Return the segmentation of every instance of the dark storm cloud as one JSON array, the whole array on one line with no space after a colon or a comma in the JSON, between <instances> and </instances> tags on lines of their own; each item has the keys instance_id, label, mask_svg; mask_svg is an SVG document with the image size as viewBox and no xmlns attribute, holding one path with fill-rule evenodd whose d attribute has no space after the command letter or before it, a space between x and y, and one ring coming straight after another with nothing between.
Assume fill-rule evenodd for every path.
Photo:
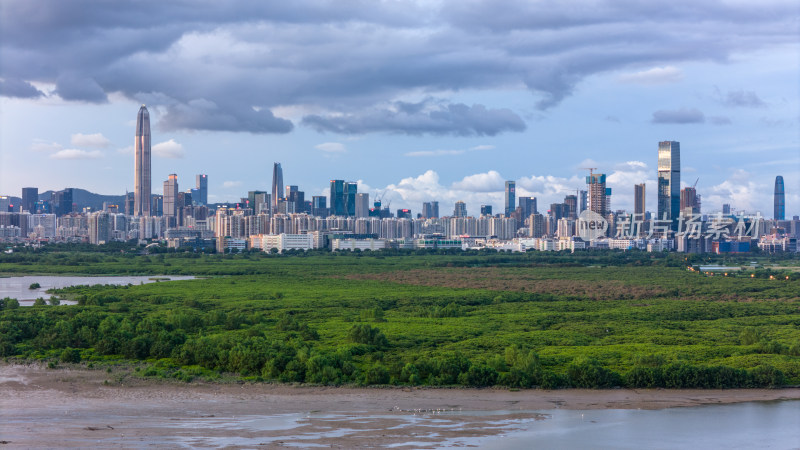
<instances>
[{"instance_id":1,"label":"dark storm cloud","mask_svg":"<svg viewBox=\"0 0 800 450\"><path fill-rule=\"evenodd\" d=\"M394 102L390 107L379 109L369 109L355 114L328 116L310 115L303 118L303 124L324 132L326 131L345 134L360 134L376 132L397 132L412 135L433 134L431 135L493 136L506 131L524 131L526 126L523 120L515 113L507 109L488 109L483 105L475 105L469 106L462 104L432 105L429 101L417 103Z\"/></svg>"},{"instance_id":2,"label":"dark storm cloud","mask_svg":"<svg viewBox=\"0 0 800 450\"><path fill-rule=\"evenodd\" d=\"M319 128L351 133L370 129L404 133L484 134L519 130L519 116L500 105L487 105L484 112L472 107L463 112L445 108L438 113L403 111L396 99L417 95L447 96L449 92L528 88L534 106L545 111L569 97L586 77L608 71L639 70L694 61L726 61L732 53L796 42L796 9L791 1L771 4L676 1L668 4L626 1L508 1L500 7L493 1L453 1L436 5L423 3L350 1L273 2L163 1L5 0L0 12L0 79L56 84L57 93L66 100L102 102L114 91L134 99L142 95L165 99L164 127L256 132L287 132L292 125L270 113L275 107L299 106L337 114L309 116L304 121ZM214 120L199 118L193 105L207 100L215 105ZM725 101L753 105L754 99L745 94ZM482 128L472 120L475 113L491 122ZM6 96L25 91L6 87L0 94ZM398 111L382 110L381 105L393 104ZM370 120L364 110L375 111L379 116ZM350 123L339 117L355 117Z\"/></svg>"},{"instance_id":3,"label":"dark storm cloud","mask_svg":"<svg viewBox=\"0 0 800 450\"><path fill-rule=\"evenodd\" d=\"M158 123L159 130L168 131L186 129L195 129L221 131L247 131L253 133L288 133L294 128L291 121L275 117L270 110L263 110L257 111L252 109L238 110L231 108L224 110L219 108L212 102L201 100L197 100L186 104L173 104L166 107L166 112Z\"/></svg>"},{"instance_id":4,"label":"dark storm cloud","mask_svg":"<svg viewBox=\"0 0 800 450\"><path fill-rule=\"evenodd\" d=\"M688 124L705 123L705 116L701 111L695 108L682 108L677 110L658 110L652 114L652 123L659 124Z\"/></svg>"},{"instance_id":5,"label":"dark storm cloud","mask_svg":"<svg viewBox=\"0 0 800 450\"><path fill-rule=\"evenodd\" d=\"M0 95L8 97L27 98L35 98L43 96L44 94L29 83L19 79L10 78L10 79L0 80Z\"/></svg>"}]
</instances>

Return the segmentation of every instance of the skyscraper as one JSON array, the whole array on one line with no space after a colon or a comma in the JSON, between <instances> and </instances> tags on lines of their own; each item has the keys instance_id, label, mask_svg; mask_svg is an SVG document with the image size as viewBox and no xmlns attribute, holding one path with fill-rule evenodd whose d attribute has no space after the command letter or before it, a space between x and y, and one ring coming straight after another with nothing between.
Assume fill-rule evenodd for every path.
<instances>
[{"instance_id":1,"label":"skyscraper","mask_svg":"<svg viewBox=\"0 0 800 450\"><path fill-rule=\"evenodd\" d=\"M168 226L173 227L177 226L178 206L178 189L177 174L169 174L168 179L164 182L163 193L163 216L169 218Z\"/></svg>"},{"instance_id":2,"label":"skyscraper","mask_svg":"<svg viewBox=\"0 0 800 450\"><path fill-rule=\"evenodd\" d=\"M505 198L504 213L505 217L509 217L511 213L515 210L516 199L515 192L515 181L505 181Z\"/></svg>"},{"instance_id":3,"label":"skyscraper","mask_svg":"<svg viewBox=\"0 0 800 450\"><path fill-rule=\"evenodd\" d=\"M330 214L336 216L342 216L346 215L344 193L344 180L330 180Z\"/></svg>"},{"instance_id":4,"label":"skyscraper","mask_svg":"<svg viewBox=\"0 0 800 450\"><path fill-rule=\"evenodd\" d=\"M369 213L369 193L357 193L356 196L355 217L368 217Z\"/></svg>"},{"instance_id":5,"label":"skyscraper","mask_svg":"<svg viewBox=\"0 0 800 450\"><path fill-rule=\"evenodd\" d=\"M22 188L22 192L21 211L28 211L33 214L36 213L36 204L38 201L38 188L34 187L28 187L26 188Z\"/></svg>"},{"instance_id":6,"label":"skyscraper","mask_svg":"<svg viewBox=\"0 0 800 450\"><path fill-rule=\"evenodd\" d=\"M432 201L431 204L431 218L439 218L439 208L438 201Z\"/></svg>"},{"instance_id":7,"label":"skyscraper","mask_svg":"<svg viewBox=\"0 0 800 450\"><path fill-rule=\"evenodd\" d=\"M645 183L634 185L634 214L640 215L644 214L646 210L645 197Z\"/></svg>"},{"instance_id":8,"label":"skyscraper","mask_svg":"<svg viewBox=\"0 0 800 450\"><path fill-rule=\"evenodd\" d=\"M687 217L694 214L700 214L700 196L697 195L695 187L687 187L681 190L680 201L680 213Z\"/></svg>"},{"instance_id":9,"label":"skyscraper","mask_svg":"<svg viewBox=\"0 0 800 450\"><path fill-rule=\"evenodd\" d=\"M492 205L481 205L480 208L480 215L483 216L492 216Z\"/></svg>"},{"instance_id":10,"label":"skyscraper","mask_svg":"<svg viewBox=\"0 0 800 450\"><path fill-rule=\"evenodd\" d=\"M605 217L608 212L608 197L610 194L610 189L606 188L606 174L589 173L591 175L586 177L586 182L589 187L588 192L589 197L588 204L589 202L588 209Z\"/></svg>"},{"instance_id":11,"label":"skyscraper","mask_svg":"<svg viewBox=\"0 0 800 450\"><path fill-rule=\"evenodd\" d=\"M775 178L774 197L774 220L785 220L785 203L784 182L783 177L779 175Z\"/></svg>"},{"instance_id":12,"label":"skyscraper","mask_svg":"<svg viewBox=\"0 0 800 450\"><path fill-rule=\"evenodd\" d=\"M354 217L356 214L356 203L357 187L357 183L353 182L345 182L344 185L344 190L345 210L347 217Z\"/></svg>"},{"instance_id":13,"label":"skyscraper","mask_svg":"<svg viewBox=\"0 0 800 450\"><path fill-rule=\"evenodd\" d=\"M526 197L518 197L518 203L520 208L522 208L522 216L523 220L528 218L532 214L537 213L537 201L536 197Z\"/></svg>"},{"instance_id":14,"label":"skyscraper","mask_svg":"<svg viewBox=\"0 0 800 450\"><path fill-rule=\"evenodd\" d=\"M198 192L198 199L193 197L193 201L202 205L208 205L208 199L207 197L208 193L208 182L206 174L197 174L196 177L196 188Z\"/></svg>"},{"instance_id":15,"label":"skyscraper","mask_svg":"<svg viewBox=\"0 0 800 450\"><path fill-rule=\"evenodd\" d=\"M467 211L465 202L461 201L457 201L455 204L454 208L454 212L453 216L456 217L467 217Z\"/></svg>"},{"instance_id":16,"label":"skyscraper","mask_svg":"<svg viewBox=\"0 0 800 450\"><path fill-rule=\"evenodd\" d=\"M134 194L134 216L151 216L151 141L149 113L145 105L142 105L137 116L137 120L135 138L135 171Z\"/></svg>"},{"instance_id":17,"label":"skyscraper","mask_svg":"<svg viewBox=\"0 0 800 450\"><path fill-rule=\"evenodd\" d=\"M577 208L578 210L578 199L577 195L567 195L564 200L564 204L567 205L567 213L565 217L573 220L577 219L578 215Z\"/></svg>"},{"instance_id":18,"label":"skyscraper","mask_svg":"<svg viewBox=\"0 0 800 450\"><path fill-rule=\"evenodd\" d=\"M276 162L273 168L272 195L271 202L272 200L272 210L277 212L277 207L279 199L283 197L283 174L281 164Z\"/></svg>"},{"instance_id":19,"label":"skyscraper","mask_svg":"<svg viewBox=\"0 0 800 450\"><path fill-rule=\"evenodd\" d=\"M680 211L680 146L679 142L673 141L664 141L659 142L658 155L658 205L657 212L659 220L665 219L673 221L673 229L677 228L677 221Z\"/></svg>"}]
</instances>

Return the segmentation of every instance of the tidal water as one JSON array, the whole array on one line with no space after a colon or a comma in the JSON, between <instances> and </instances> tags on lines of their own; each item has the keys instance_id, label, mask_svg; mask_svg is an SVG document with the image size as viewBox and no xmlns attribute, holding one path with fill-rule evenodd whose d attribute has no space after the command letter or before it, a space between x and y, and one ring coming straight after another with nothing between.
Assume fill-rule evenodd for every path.
<instances>
[{"instance_id":1,"label":"tidal water","mask_svg":"<svg viewBox=\"0 0 800 450\"><path fill-rule=\"evenodd\" d=\"M30 306L36 298L50 299L50 294L45 293L49 289L80 285L106 284L119 285L152 283L157 281L194 279L192 276L75 276L35 276L5 277L0 277L0 298L8 297L17 299L21 306ZM40 289L28 289L32 283L39 283ZM75 302L63 302L69 304Z\"/></svg>"}]
</instances>

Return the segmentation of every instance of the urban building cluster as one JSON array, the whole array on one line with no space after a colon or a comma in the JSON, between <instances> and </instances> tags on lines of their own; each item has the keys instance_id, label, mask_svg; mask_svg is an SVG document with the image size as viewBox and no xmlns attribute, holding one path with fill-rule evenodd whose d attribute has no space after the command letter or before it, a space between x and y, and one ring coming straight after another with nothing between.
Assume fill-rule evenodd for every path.
<instances>
[{"instance_id":1,"label":"urban building cluster","mask_svg":"<svg viewBox=\"0 0 800 450\"><path fill-rule=\"evenodd\" d=\"M730 205L713 214L703 214L696 184L680 189L680 143L675 141L659 142L657 156L658 183L656 212L647 211L645 183L634 185L634 211L611 209L611 189L606 187L606 175L588 167L585 189L577 189L560 203L538 206L536 197L516 196L515 181L506 181L503 213L493 214L492 205L482 205L471 214L465 202L459 201L440 213L439 201L424 202L416 216L408 209L391 210L379 194L370 202L369 193L359 192L355 182L338 179L330 180L330 195L307 198L297 185L284 185L282 164L274 163L271 191L251 191L236 204L208 204L208 175L196 174L194 187L181 191L177 174L170 174L163 184L162 194L152 194L150 119L144 104L138 112L135 135L134 192L125 194L123 204L105 204L102 210L75 211L72 188L54 192L48 200L40 199L37 187L23 188L20 204L14 206L7 197L0 197L0 241L41 245L51 242L85 242L100 244L112 241L166 242L171 247L190 247L196 250L239 251L252 248L275 253L290 249L377 250L388 248L419 249L452 249L491 248L508 251L573 251L590 248L693 252L748 252L754 245L767 252L796 252L800 228L800 218L786 219L783 177L776 177L773 218L732 213Z\"/></svg>"}]
</instances>

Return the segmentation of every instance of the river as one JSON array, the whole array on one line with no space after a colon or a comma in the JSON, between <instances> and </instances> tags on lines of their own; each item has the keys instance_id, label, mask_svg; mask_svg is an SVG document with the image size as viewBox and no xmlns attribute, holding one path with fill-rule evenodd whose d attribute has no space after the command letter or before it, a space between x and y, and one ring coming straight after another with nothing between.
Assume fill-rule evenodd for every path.
<instances>
[{"instance_id":1,"label":"river","mask_svg":"<svg viewBox=\"0 0 800 450\"><path fill-rule=\"evenodd\" d=\"M29 306L33 304L34 300L41 297L47 300L51 296L45 292L50 289L81 285L109 284L113 285L144 284L162 281L166 281L194 279L195 276L73 276L29 275L29 276L0 277L0 298L8 297L17 299L21 306ZM34 289L29 289L33 283L38 283L41 287ZM62 304L73 304L76 302L63 301Z\"/></svg>"}]
</instances>

